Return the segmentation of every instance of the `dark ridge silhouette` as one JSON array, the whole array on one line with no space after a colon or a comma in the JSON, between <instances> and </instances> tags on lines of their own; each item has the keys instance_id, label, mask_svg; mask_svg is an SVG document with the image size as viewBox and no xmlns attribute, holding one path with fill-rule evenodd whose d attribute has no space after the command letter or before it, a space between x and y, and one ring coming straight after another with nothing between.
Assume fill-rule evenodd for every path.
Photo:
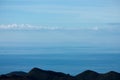
<instances>
[{"instance_id":1,"label":"dark ridge silhouette","mask_svg":"<svg viewBox=\"0 0 120 80\"><path fill-rule=\"evenodd\" d=\"M9 76L15 75L20 76L27 76L27 73L22 71L16 71L12 72L5 75Z\"/></svg>"},{"instance_id":2,"label":"dark ridge silhouette","mask_svg":"<svg viewBox=\"0 0 120 80\"><path fill-rule=\"evenodd\" d=\"M74 80L71 78L73 77L68 74L65 74L60 72L48 71L36 68L34 68L27 74L30 76L35 80Z\"/></svg>"},{"instance_id":3,"label":"dark ridge silhouette","mask_svg":"<svg viewBox=\"0 0 120 80\"><path fill-rule=\"evenodd\" d=\"M77 78L75 79L81 80L79 79L84 80L96 80L97 78L100 74L96 72L89 70L87 70L75 76Z\"/></svg>"},{"instance_id":4,"label":"dark ridge silhouette","mask_svg":"<svg viewBox=\"0 0 120 80\"><path fill-rule=\"evenodd\" d=\"M120 80L120 73L114 72L115 71L111 71L105 74L101 74L98 78L97 80Z\"/></svg>"},{"instance_id":5,"label":"dark ridge silhouette","mask_svg":"<svg viewBox=\"0 0 120 80\"><path fill-rule=\"evenodd\" d=\"M17 71L2 75L0 75L0 80L120 80L120 73L112 71L108 72L109 73L102 74L89 70L87 70L75 76L71 76L71 75L60 72L56 72L48 70L44 70L37 68L33 68L33 69L28 72L28 73L20 71Z\"/></svg>"}]
</instances>

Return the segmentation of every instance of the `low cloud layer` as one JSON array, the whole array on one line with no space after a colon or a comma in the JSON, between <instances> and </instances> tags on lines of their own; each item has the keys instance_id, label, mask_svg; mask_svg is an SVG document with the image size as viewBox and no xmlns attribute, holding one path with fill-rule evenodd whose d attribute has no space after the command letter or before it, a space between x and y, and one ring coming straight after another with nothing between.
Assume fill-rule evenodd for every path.
<instances>
[{"instance_id":1,"label":"low cloud layer","mask_svg":"<svg viewBox=\"0 0 120 80\"><path fill-rule=\"evenodd\" d=\"M8 24L6 25L0 25L0 29L5 30L57 30L62 28L55 27L41 26L36 26L28 24Z\"/></svg>"},{"instance_id":2,"label":"low cloud layer","mask_svg":"<svg viewBox=\"0 0 120 80\"><path fill-rule=\"evenodd\" d=\"M119 26L117 25L118 26L109 24L105 25L101 25L95 26L97 25L91 26L86 26L72 27L63 27L49 26L38 26L27 24L1 24L0 26L0 30L90 30L94 31L105 30L119 30Z\"/></svg>"}]
</instances>

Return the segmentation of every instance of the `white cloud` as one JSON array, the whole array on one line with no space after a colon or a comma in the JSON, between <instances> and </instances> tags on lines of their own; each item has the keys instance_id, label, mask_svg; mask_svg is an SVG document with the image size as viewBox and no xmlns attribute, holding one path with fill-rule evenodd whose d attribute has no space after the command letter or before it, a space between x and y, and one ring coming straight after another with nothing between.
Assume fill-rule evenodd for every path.
<instances>
[{"instance_id":1,"label":"white cloud","mask_svg":"<svg viewBox=\"0 0 120 80\"><path fill-rule=\"evenodd\" d=\"M52 26L38 26L27 24L1 24L0 26L0 30L81 30L84 28L80 27L62 27L58 26L60 27ZM86 29L87 29L87 28L86 27Z\"/></svg>"},{"instance_id":2,"label":"white cloud","mask_svg":"<svg viewBox=\"0 0 120 80\"><path fill-rule=\"evenodd\" d=\"M54 27L44 26L35 26L28 24L9 24L5 25L4 24L0 25L0 30L58 30L63 28L58 27Z\"/></svg>"},{"instance_id":3,"label":"white cloud","mask_svg":"<svg viewBox=\"0 0 120 80\"><path fill-rule=\"evenodd\" d=\"M104 24L106 25L101 25L95 26L97 25L90 26L86 26L82 25L84 26L73 27L75 26L71 27L73 26L69 27L55 26L38 26L27 24L1 24L0 26L0 30L80 30L78 31L83 30L87 30L91 31L89 30L93 31L106 30L111 30L109 31L113 30L112 31L120 30L120 28L117 27L119 26L110 25Z\"/></svg>"}]
</instances>

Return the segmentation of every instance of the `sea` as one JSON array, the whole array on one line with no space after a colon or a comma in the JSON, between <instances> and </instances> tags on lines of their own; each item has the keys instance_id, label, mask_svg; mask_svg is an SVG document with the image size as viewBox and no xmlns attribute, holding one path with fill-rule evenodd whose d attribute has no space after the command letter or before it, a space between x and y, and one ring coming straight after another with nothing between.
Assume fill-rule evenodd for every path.
<instances>
[{"instance_id":1,"label":"sea","mask_svg":"<svg viewBox=\"0 0 120 80\"><path fill-rule=\"evenodd\" d=\"M5 74L14 71L22 71L29 72L32 68L36 67L45 70L50 70L58 72L63 72L67 74L76 75L86 70L92 70L101 73L105 73L111 71L115 71L120 72L120 49L116 47L87 47L75 46L77 47L67 46L62 46L58 47L44 46L45 47L37 46L16 46L4 46L6 47L1 46L0 49L0 74Z\"/></svg>"}]
</instances>

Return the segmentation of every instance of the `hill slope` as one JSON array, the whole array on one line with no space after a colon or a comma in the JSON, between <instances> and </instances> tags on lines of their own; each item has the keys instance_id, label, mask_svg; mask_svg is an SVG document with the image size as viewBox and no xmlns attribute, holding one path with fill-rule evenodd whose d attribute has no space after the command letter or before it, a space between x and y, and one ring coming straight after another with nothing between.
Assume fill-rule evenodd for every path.
<instances>
[{"instance_id":1,"label":"hill slope","mask_svg":"<svg viewBox=\"0 0 120 80\"><path fill-rule=\"evenodd\" d=\"M43 70L38 68L34 68L27 73L20 71L12 72L7 74L1 75L0 76L0 80L120 80L120 73L118 73L113 71L107 72L109 73L102 74L89 70L87 70L75 76L71 76L71 75L60 72L51 71L47 70Z\"/></svg>"}]
</instances>

